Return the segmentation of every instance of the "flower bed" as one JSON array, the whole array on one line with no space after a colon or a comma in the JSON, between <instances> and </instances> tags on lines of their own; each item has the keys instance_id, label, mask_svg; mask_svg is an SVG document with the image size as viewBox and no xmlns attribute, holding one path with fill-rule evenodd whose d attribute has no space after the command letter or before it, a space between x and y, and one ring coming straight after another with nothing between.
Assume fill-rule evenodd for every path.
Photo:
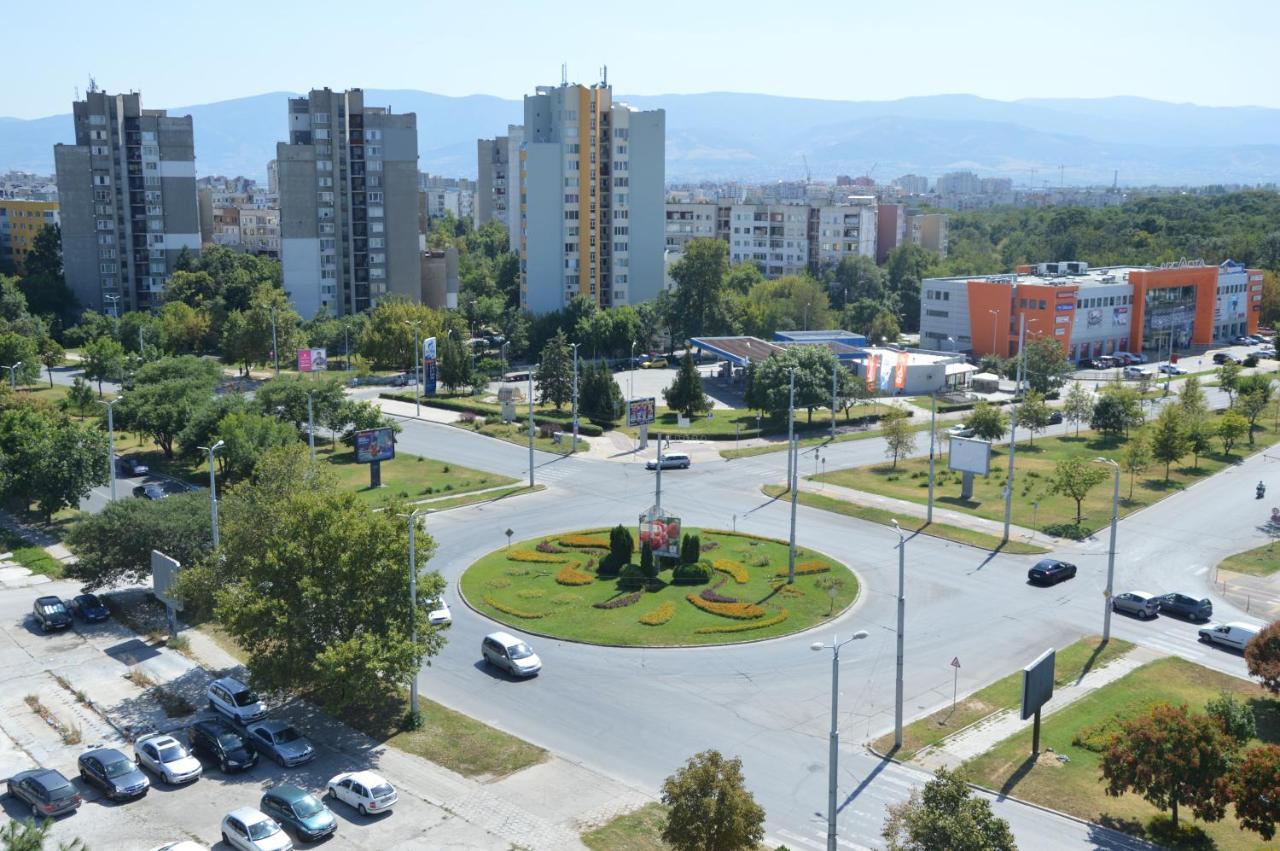
<instances>
[{"instance_id":1,"label":"flower bed","mask_svg":"<svg viewBox=\"0 0 1280 851\"><path fill-rule=\"evenodd\" d=\"M628 594L605 601L594 603L593 608L608 610L620 608L632 605L639 601L643 595L643 592L639 591Z\"/></svg>"},{"instance_id":2,"label":"flower bed","mask_svg":"<svg viewBox=\"0 0 1280 851\"><path fill-rule=\"evenodd\" d=\"M665 624L672 619L676 611L675 605L670 601L665 601L655 609L643 615L639 618L639 623L649 626L659 626Z\"/></svg>"},{"instance_id":3,"label":"flower bed","mask_svg":"<svg viewBox=\"0 0 1280 851\"><path fill-rule=\"evenodd\" d=\"M594 576L580 570L573 564L566 564L556 575L555 580L558 584L569 586L581 586L591 584L594 580Z\"/></svg>"},{"instance_id":4,"label":"flower bed","mask_svg":"<svg viewBox=\"0 0 1280 851\"><path fill-rule=\"evenodd\" d=\"M746 620L764 617L765 610L756 604L738 602L732 603L714 602L702 599L698 594L690 594L685 598L695 606L703 611L723 617L741 620Z\"/></svg>"},{"instance_id":5,"label":"flower bed","mask_svg":"<svg viewBox=\"0 0 1280 851\"><path fill-rule=\"evenodd\" d=\"M735 603L740 602L735 598L719 594L715 588L709 588L700 592L699 596L705 601L717 603Z\"/></svg>"},{"instance_id":6,"label":"flower bed","mask_svg":"<svg viewBox=\"0 0 1280 851\"><path fill-rule=\"evenodd\" d=\"M822 562L810 561L796 564L795 572L797 576L818 574L823 573L830 572L831 566ZM782 567L774 574L778 577L789 577L789 569L786 567Z\"/></svg>"},{"instance_id":7,"label":"flower bed","mask_svg":"<svg viewBox=\"0 0 1280 851\"><path fill-rule=\"evenodd\" d=\"M746 584L749 580L749 575L745 567L736 561L725 559L714 559L712 563L713 568L718 571L729 575L739 584Z\"/></svg>"},{"instance_id":8,"label":"flower bed","mask_svg":"<svg viewBox=\"0 0 1280 851\"><path fill-rule=\"evenodd\" d=\"M484 602L497 610L513 616L524 619L536 619L544 617L546 613L541 613L518 609L514 607L500 602L489 596L484 596Z\"/></svg>"},{"instance_id":9,"label":"flower bed","mask_svg":"<svg viewBox=\"0 0 1280 851\"><path fill-rule=\"evenodd\" d=\"M557 539L558 543L566 547L592 549L609 549L609 540L605 537L594 535L567 535Z\"/></svg>"},{"instance_id":10,"label":"flower bed","mask_svg":"<svg viewBox=\"0 0 1280 851\"><path fill-rule=\"evenodd\" d=\"M563 563L569 560L568 558L551 554L533 551L523 550L517 550L508 554L507 558L512 561L523 562L556 564Z\"/></svg>"},{"instance_id":11,"label":"flower bed","mask_svg":"<svg viewBox=\"0 0 1280 851\"><path fill-rule=\"evenodd\" d=\"M702 627L695 630L696 634L707 634L736 633L766 628L782 622L788 618L790 613L787 609L782 609L779 613L768 618L751 622L729 625L722 625Z\"/></svg>"},{"instance_id":12,"label":"flower bed","mask_svg":"<svg viewBox=\"0 0 1280 851\"><path fill-rule=\"evenodd\" d=\"M565 550L556 546L548 540L543 540L538 543L535 548L538 552L554 554L564 553Z\"/></svg>"}]
</instances>

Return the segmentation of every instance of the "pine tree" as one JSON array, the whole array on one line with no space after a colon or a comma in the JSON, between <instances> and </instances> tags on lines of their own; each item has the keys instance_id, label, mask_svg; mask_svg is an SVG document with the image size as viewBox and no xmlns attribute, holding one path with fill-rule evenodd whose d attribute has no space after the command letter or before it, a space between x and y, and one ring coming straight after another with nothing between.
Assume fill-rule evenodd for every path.
<instances>
[{"instance_id":1,"label":"pine tree","mask_svg":"<svg viewBox=\"0 0 1280 851\"><path fill-rule=\"evenodd\" d=\"M669 408L676 410L687 417L710 409L711 403L703 391L702 380L690 355L686 352L675 380L664 392L664 397Z\"/></svg>"},{"instance_id":2,"label":"pine tree","mask_svg":"<svg viewBox=\"0 0 1280 851\"><path fill-rule=\"evenodd\" d=\"M552 402L558 412L572 397L572 358L565 332L561 329L544 347L541 354L541 361L537 369L535 378L539 395L543 403Z\"/></svg>"}]
</instances>

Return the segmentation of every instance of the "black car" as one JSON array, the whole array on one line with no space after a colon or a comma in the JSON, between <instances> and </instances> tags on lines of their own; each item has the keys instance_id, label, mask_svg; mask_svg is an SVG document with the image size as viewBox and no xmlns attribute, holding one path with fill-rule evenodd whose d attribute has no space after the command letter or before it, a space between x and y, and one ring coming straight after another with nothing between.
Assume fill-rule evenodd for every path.
<instances>
[{"instance_id":1,"label":"black car","mask_svg":"<svg viewBox=\"0 0 1280 851\"><path fill-rule=\"evenodd\" d=\"M188 739L191 751L204 756L217 763L223 774L246 770L254 766L258 759L258 754L251 746L246 737L225 721L217 718L198 721L188 728Z\"/></svg>"},{"instance_id":2,"label":"black car","mask_svg":"<svg viewBox=\"0 0 1280 851\"><path fill-rule=\"evenodd\" d=\"M1180 593L1170 593L1158 597L1159 609L1161 613L1175 615L1196 621L1207 622L1212 616L1213 608L1210 600L1206 598L1197 599Z\"/></svg>"},{"instance_id":3,"label":"black car","mask_svg":"<svg viewBox=\"0 0 1280 851\"><path fill-rule=\"evenodd\" d=\"M15 774L8 779L7 790L11 796L26 803L37 822L74 811L81 805L82 799L67 779L58 771L51 769L32 769Z\"/></svg>"},{"instance_id":4,"label":"black car","mask_svg":"<svg viewBox=\"0 0 1280 851\"><path fill-rule=\"evenodd\" d=\"M139 485L134 487L132 492L134 496L151 500L158 500L166 498L169 494L164 487L156 483L147 483L149 484Z\"/></svg>"},{"instance_id":5,"label":"black car","mask_svg":"<svg viewBox=\"0 0 1280 851\"><path fill-rule=\"evenodd\" d=\"M72 617L66 606L58 596L42 596L36 600L33 606L33 616L36 622L45 633L58 629L66 629L72 625Z\"/></svg>"},{"instance_id":6,"label":"black car","mask_svg":"<svg viewBox=\"0 0 1280 851\"><path fill-rule=\"evenodd\" d=\"M150 788L149 780L133 760L120 751L112 748L96 748L81 755L77 762L81 779L87 783L99 787L112 800L129 800L145 796Z\"/></svg>"},{"instance_id":7,"label":"black car","mask_svg":"<svg viewBox=\"0 0 1280 851\"><path fill-rule=\"evenodd\" d=\"M1230 354L1225 352L1217 352L1212 357L1213 364L1238 363L1240 362Z\"/></svg>"},{"instance_id":8,"label":"black car","mask_svg":"<svg viewBox=\"0 0 1280 851\"><path fill-rule=\"evenodd\" d=\"M118 474L128 477L146 476L149 472L149 467L136 457L126 456L117 459L117 466Z\"/></svg>"},{"instance_id":9,"label":"black car","mask_svg":"<svg viewBox=\"0 0 1280 851\"><path fill-rule=\"evenodd\" d=\"M1063 415L1061 411L1054 410L1050 412L1047 421L1051 425L1061 424L1063 421Z\"/></svg>"},{"instance_id":10,"label":"black car","mask_svg":"<svg viewBox=\"0 0 1280 851\"><path fill-rule=\"evenodd\" d=\"M1028 571L1028 581L1035 584L1051 585L1075 577L1078 568L1073 564L1057 560L1046 559L1040 561Z\"/></svg>"},{"instance_id":11,"label":"black car","mask_svg":"<svg viewBox=\"0 0 1280 851\"><path fill-rule=\"evenodd\" d=\"M70 608L72 612L86 622L99 622L106 621L110 616L110 612L106 605L94 594L82 594L73 598L70 604Z\"/></svg>"}]
</instances>

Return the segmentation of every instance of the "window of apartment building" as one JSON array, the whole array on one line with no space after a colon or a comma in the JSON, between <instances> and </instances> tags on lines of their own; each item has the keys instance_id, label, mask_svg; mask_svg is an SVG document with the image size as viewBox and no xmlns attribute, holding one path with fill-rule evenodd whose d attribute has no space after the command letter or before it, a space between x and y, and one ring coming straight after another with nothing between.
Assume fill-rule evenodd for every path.
<instances>
[{"instance_id":1,"label":"window of apartment building","mask_svg":"<svg viewBox=\"0 0 1280 851\"><path fill-rule=\"evenodd\" d=\"M163 219L159 218L148 218L148 231L154 233L159 233L163 231Z\"/></svg>"},{"instance_id":2,"label":"window of apartment building","mask_svg":"<svg viewBox=\"0 0 1280 851\"><path fill-rule=\"evenodd\" d=\"M616 161L614 165L615 170L622 171L628 170L629 166L629 161Z\"/></svg>"},{"instance_id":3,"label":"window of apartment building","mask_svg":"<svg viewBox=\"0 0 1280 851\"><path fill-rule=\"evenodd\" d=\"M384 223L381 221L374 221L369 223L369 232L379 234L384 232Z\"/></svg>"},{"instance_id":4,"label":"window of apartment building","mask_svg":"<svg viewBox=\"0 0 1280 851\"><path fill-rule=\"evenodd\" d=\"M383 161L379 159L371 159L366 162L366 169L371 172L382 171L383 167Z\"/></svg>"},{"instance_id":5,"label":"window of apartment building","mask_svg":"<svg viewBox=\"0 0 1280 851\"><path fill-rule=\"evenodd\" d=\"M578 220L579 216L578 211L574 210L567 210L564 214L565 220L569 220L574 221Z\"/></svg>"},{"instance_id":6,"label":"window of apartment building","mask_svg":"<svg viewBox=\"0 0 1280 851\"><path fill-rule=\"evenodd\" d=\"M322 220L332 219L334 216L334 208L330 207L320 207L317 211L318 218Z\"/></svg>"},{"instance_id":7,"label":"window of apartment building","mask_svg":"<svg viewBox=\"0 0 1280 851\"><path fill-rule=\"evenodd\" d=\"M114 263L100 263L100 273L112 273L116 271L116 267Z\"/></svg>"},{"instance_id":8,"label":"window of apartment building","mask_svg":"<svg viewBox=\"0 0 1280 851\"><path fill-rule=\"evenodd\" d=\"M148 205L146 208L147 215L152 216L162 216L164 211L162 205Z\"/></svg>"},{"instance_id":9,"label":"window of apartment building","mask_svg":"<svg viewBox=\"0 0 1280 851\"><path fill-rule=\"evenodd\" d=\"M374 238L369 238L368 245L370 249L379 248L385 248L385 239L380 237L376 237Z\"/></svg>"},{"instance_id":10,"label":"window of apartment building","mask_svg":"<svg viewBox=\"0 0 1280 851\"><path fill-rule=\"evenodd\" d=\"M373 174L375 175L368 175L366 179L366 183L369 188L378 188L382 187L382 177L379 175Z\"/></svg>"},{"instance_id":11,"label":"window of apartment building","mask_svg":"<svg viewBox=\"0 0 1280 851\"><path fill-rule=\"evenodd\" d=\"M158 247L163 245L164 237L163 233L148 233L148 245L154 247Z\"/></svg>"},{"instance_id":12,"label":"window of apartment building","mask_svg":"<svg viewBox=\"0 0 1280 851\"><path fill-rule=\"evenodd\" d=\"M98 189L100 190L94 190L94 200L97 201L109 202L111 199L111 194L109 190Z\"/></svg>"},{"instance_id":13,"label":"window of apartment building","mask_svg":"<svg viewBox=\"0 0 1280 851\"><path fill-rule=\"evenodd\" d=\"M333 178L328 176L320 176L318 179L318 186L325 188L331 188L333 185Z\"/></svg>"},{"instance_id":14,"label":"window of apartment building","mask_svg":"<svg viewBox=\"0 0 1280 851\"><path fill-rule=\"evenodd\" d=\"M628 250L628 242L613 242L613 250L616 252L624 252Z\"/></svg>"},{"instance_id":15,"label":"window of apartment building","mask_svg":"<svg viewBox=\"0 0 1280 851\"><path fill-rule=\"evenodd\" d=\"M624 220L629 218L629 211L624 209L620 210L613 210L613 218L616 220Z\"/></svg>"},{"instance_id":16,"label":"window of apartment building","mask_svg":"<svg viewBox=\"0 0 1280 851\"><path fill-rule=\"evenodd\" d=\"M158 158L159 154L157 145L143 145L141 148L141 155L145 158Z\"/></svg>"},{"instance_id":17,"label":"window of apartment building","mask_svg":"<svg viewBox=\"0 0 1280 851\"><path fill-rule=\"evenodd\" d=\"M158 162L152 161L147 161L143 163L144 170L151 171L158 171Z\"/></svg>"},{"instance_id":18,"label":"window of apartment building","mask_svg":"<svg viewBox=\"0 0 1280 851\"><path fill-rule=\"evenodd\" d=\"M384 208L381 206L368 206L368 216L371 218L384 218Z\"/></svg>"},{"instance_id":19,"label":"window of apartment building","mask_svg":"<svg viewBox=\"0 0 1280 851\"><path fill-rule=\"evenodd\" d=\"M332 147L328 144L315 144L315 152L317 156L328 157L332 155Z\"/></svg>"},{"instance_id":20,"label":"window of apartment building","mask_svg":"<svg viewBox=\"0 0 1280 851\"><path fill-rule=\"evenodd\" d=\"M108 231L113 230L113 222L108 219L99 219L96 223L97 230L102 231Z\"/></svg>"},{"instance_id":21,"label":"window of apartment building","mask_svg":"<svg viewBox=\"0 0 1280 851\"><path fill-rule=\"evenodd\" d=\"M627 154L627 145L621 144L616 146L616 154L620 156Z\"/></svg>"},{"instance_id":22,"label":"window of apartment building","mask_svg":"<svg viewBox=\"0 0 1280 851\"><path fill-rule=\"evenodd\" d=\"M319 227L319 233L326 235L331 235L335 233L335 225L332 223L322 223Z\"/></svg>"},{"instance_id":23,"label":"window of apartment building","mask_svg":"<svg viewBox=\"0 0 1280 851\"><path fill-rule=\"evenodd\" d=\"M336 255L328 254L324 254L320 257L322 266L336 266Z\"/></svg>"},{"instance_id":24,"label":"window of apartment building","mask_svg":"<svg viewBox=\"0 0 1280 851\"><path fill-rule=\"evenodd\" d=\"M629 136L629 128L614 128L614 137L618 139L627 139Z\"/></svg>"},{"instance_id":25,"label":"window of apartment building","mask_svg":"<svg viewBox=\"0 0 1280 851\"><path fill-rule=\"evenodd\" d=\"M383 147L376 145L368 145L365 150L367 157L379 157L383 156Z\"/></svg>"},{"instance_id":26,"label":"window of apartment building","mask_svg":"<svg viewBox=\"0 0 1280 851\"><path fill-rule=\"evenodd\" d=\"M98 245L114 245L114 233L100 233L98 236Z\"/></svg>"},{"instance_id":27,"label":"window of apartment building","mask_svg":"<svg viewBox=\"0 0 1280 851\"><path fill-rule=\"evenodd\" d=\"M321 279L336 279L336 269L332 268L321 268Z\"/></svg>"},{"instance_id":28,"label":"window of apartment building","mask_svg":"<svg viewBox=\"0 0 1280 851\"><path fill-rule=\"evenodd\" d=\"M317 193L317 198L320 203L333 203L334 199L334 193L331 191L321 191Z\"/></svg>"},{"instance_id":29,"label":"window of apartment building","mask_svg":"<svg viewBox=\"0 0 1280 851\"><path fill-rule=\"evenodd\" d=\"M154 275L163 275L167 272L165 262L161 260L162 261L153 261L149 263L149 270Z\"/></svg>"},{"instance_id":30,"label":"window of apartment building","mask_svg":"<svg viewBox=\"0 0 1280 851\"><path fill-rule=\"evenodd\" d=\"M99 248L99 255L100 259L116 259L116 252L114 248Z\"/></svg>"},{"instance_id":31,"label":"window of apartment building","mask_svg":"<svg viewBox=\"0 0 1280 851\"><path fill-rule=\"evenodd\" d=\"M386 264L386 257L385 253L371 253L369 256L369 262L372 264Z\"/></svg>"},{"instance_id":32,"label":"window of apartment building","mask_svg":"<svg viewBox=\"0 0 1280 851\"><path fill-rule=\"evenodd\" d=\"M366 129L364 132L366 141L380 141L383 137L383 132L379 129Z\"/></svg>"},{"instance_id":33,"label":"window of apartment building","mask_svg":"<svg viewBox=\"0 0 1280 851\"><path fill-rule=\"evenodd\" d=\"M926 316L937 318L945 318L949 317L949 311L932 309L926 309Z\"/></svg>"},{"instance_id":34,"label":"window of apartment building","mask_svg":"<svg viewBox=\"0 0 1280 851\"><path fill-rule=\"evenodd\" d=\"M89 123L92 125L105 125L107 122L105 115L95 114L89 115Z\"/></svg>"},{"instance_id":35,"label":"window of apartment building","mask_svg":"<svg viewBox=\"0 0 1280 851\"><path fill-rule=\"evenodd\" d=\"M615 177L613 180L613 185L618 188L625 187L629 187L629 178L625 177Z\"/></svg>"},{"instance_id":36,"label":"window of apartment building","mask_svg":"<svg viewBox=\"0 0 1280 851\"><path fill-rule=\"evenodd\" d=\"M316 128L312 130L313 138L317 140L322 140L326 141L330 139L330 131L326 128Z\"/></svg>"},{"instance_id":37,"label":"window of apartment building","mask_svg":"<svg viewBox=\"0 0 1280 851\"><path fill-rule=\"evenodd\" d=\"M570 159L566 161L566 170L571 171L579 171L579 163L577 159L574 159Z\"/></svg>"},{"instance_id":38,"label":"window of apartment building","mask_svg":"<svg viewBox=\"0 0 1280 851\"><path fill-rule=\"evenodd\" d=\"M111 186L110 176L106 174L95 174L93 177L93 184L97 186Z\"/></svg>"},{"instance_id":39,"label":"window of apartment building","mask_svg":"<svg viewBox=\"0 0 1280 851\"><path fill-rule=\"evenodd\" d=\"M149 186L161 186L161 180L158 175L146 175L144 178L144 185Z\"/></svg>"},{"instance_id":40,"label":"window of apartment building","mask_svg":"<svg viewBox=\"0 0 1280 851\"><path fill-rule=\"evenodd\" d=\"M336 250L336 240L332 238L320 238L320 249L323 251L332 251Z\"/></svg>"},{"instance_id":41,"label":"window of apartment building","mask_svg":"<svg viewBox=\"0 0 1280 851\"><path fill-rule=\"evenodd\" d=\"M579 195L576 193L566 193L564 196L564 203L579 203Z\"/></svg>"},{"instance_id":42,"label":"window of apartment building","mask_svg":"<svg viewBox=\"0 0 1280 851\"><path fill-rule=\"evenodd\" d=\"M612 229L615 236L624 236L628 235L629 229L627 226L616 226Z\"/></svg>"},{"instance_id":43,"label":"window of apartment building","mask_svg":"<svg viewBox=\"0 0 1280 851\"><path fill-rule=\"evenodd\" d=\"M109 153L109 148L105 145L91 145L90 147L92 156L107 156Z\"/></svg>"},{"instance_id":44,"label":"window of apartment building","mask_svg":"<svg viewBox=\"0 0 1280 851\"><path fill-rule=\"evenodd\" d=\"M376 192L367 192L367 201L370 203L376 203L380 204L383 203L384 197L384 193L380 191Z\"/></svg>"},{"instance_id":45,"label":"window of apartment building","mask_svg":"<svg viewBox=\"0 0 1280 851\"><path fill-rule=\"evenodd\" d=\"M331 160L317 160L316 163L317 170L323 172L331 172L333 169L333 164Z\"/></svg>"},{"instance_id":46,"label":"window of apartment building","mask_svg":"<svg viewBox=\"0 0 1280 851\"><path fill-rule=\"evenodd\" d=\"M379 267L373 267L369 269L369 275L370 279L379 279L377 280L385 279L386 275L386 269Z\"/></svg>"}]
</instances>

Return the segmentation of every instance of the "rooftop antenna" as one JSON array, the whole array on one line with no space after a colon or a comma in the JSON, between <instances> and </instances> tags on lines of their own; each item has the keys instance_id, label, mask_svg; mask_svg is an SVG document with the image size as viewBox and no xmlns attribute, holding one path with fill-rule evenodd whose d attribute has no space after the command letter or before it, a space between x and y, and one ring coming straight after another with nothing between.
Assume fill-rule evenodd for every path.
<instances>
[{"instance_id":1,"label":"rooftop antenna","mask_svg":"<svg viewBox=\"0 0 1280 851\"><path fill-rule=\"evenodd\" d=\"M606 87L608 86L607 73L607 64L602 66L602 86Z\"/></svg>"},{"instance_id":2,"label":"rooftop antenna","mask_svg":"<svg viewBox=\"0 0 1280 851\"><path fill-rule=\"evenodd\" d=\"M1113 193L1117 191L1118 187L1118 168L1113 171L1113 182L1112 189Z\"/></svg>"},{"instance_id":3,"label":"rooftop antenna","mask_svg":"<svg viewBox=\"0 0 1280 851\"><path fill-rule=\"evenodd\" d=\"M87 93L95 93L99 91L95 78L90 74Z\"/></svg>"},{"instance_id":4,"label":"rooftop antenna","mask_svg":"<svg viewBox=\"0 0 1280 851\"><path fill-rule=\"evenodd\" d=\"M567 63L562 63L561 72L561 85L566 87L567 83Z\"/></svg>"}]
</instances>

